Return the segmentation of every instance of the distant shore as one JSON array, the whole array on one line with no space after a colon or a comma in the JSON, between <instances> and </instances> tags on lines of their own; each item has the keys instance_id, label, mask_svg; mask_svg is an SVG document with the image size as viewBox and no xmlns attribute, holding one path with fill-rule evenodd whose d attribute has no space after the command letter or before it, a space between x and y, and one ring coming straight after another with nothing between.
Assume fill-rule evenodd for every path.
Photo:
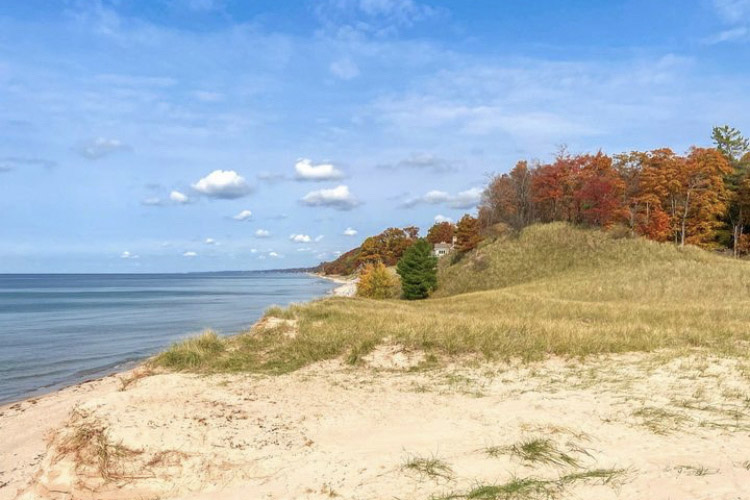
<instances>
[{"instance_id":1,"label":"distant shore","mask_svg":"<svg viewBox=\"0 0 750 500\"><path fill-rule=\"evenodd\" d=\"M343 297L354 297L356 294L356 290L357 278L354 278L342 276L327 275L320 273L311 272L309 275L332 281L341 285L329 292L333 295Z\"/></svg>"}]
</instances>

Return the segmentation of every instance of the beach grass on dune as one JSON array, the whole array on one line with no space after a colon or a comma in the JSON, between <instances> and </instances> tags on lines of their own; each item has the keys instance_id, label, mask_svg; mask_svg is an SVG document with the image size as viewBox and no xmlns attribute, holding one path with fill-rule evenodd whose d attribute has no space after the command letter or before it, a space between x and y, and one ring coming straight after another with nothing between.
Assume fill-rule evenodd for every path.
<instances>
[{"instance_id":1,"label":"beach grass on dune","mask_svg":"<svg viewBox=\"0 0 750 500\"><path fill-rule=\"evenodd\" d=\"M271 308L266 316L287 320L286 326L252 330L229 339L208 335L176 344L153 360L153 364L176 370L284 373L311 363L342 356L354 364L380 343L391 343L444 356L477 355L490 359L537 360L549 355L572 356L666 349L679 350L701 348L724 354L747 355L750 336L750 263L715 255L693 248L682 249L639 239L616 239L601 231L577 229L563 224L530 227L517 238L507 238L486 245L452 265L441 262L440 287L433 298L424 301L374 300L358 298L330 298L287 308Z\"/></svg>"}]
</instances>

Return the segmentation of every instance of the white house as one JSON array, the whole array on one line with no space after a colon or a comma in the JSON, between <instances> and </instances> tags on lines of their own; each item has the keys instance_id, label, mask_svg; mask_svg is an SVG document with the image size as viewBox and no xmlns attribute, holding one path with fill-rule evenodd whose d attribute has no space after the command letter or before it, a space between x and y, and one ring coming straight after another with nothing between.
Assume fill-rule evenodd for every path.
<instances>
[{"instance_id":1,"label":"white house","mask_svg":"<svg viewBox=\"0 0 750 500\"><path fill-rule=\"evenodd\" d=\"M450 254L454 250L457 238L454 236L451 243L443 242L437 243L433 245L433 254L437 257L441 257Z\"/></svg>"}]
</instances>

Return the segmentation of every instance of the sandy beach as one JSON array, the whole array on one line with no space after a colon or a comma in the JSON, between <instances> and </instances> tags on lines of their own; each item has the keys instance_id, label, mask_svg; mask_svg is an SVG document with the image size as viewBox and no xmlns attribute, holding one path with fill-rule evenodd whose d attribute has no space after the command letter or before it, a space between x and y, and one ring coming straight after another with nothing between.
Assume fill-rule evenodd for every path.
<instances>
[{"instance_id":1,"label":"sandy beach","mask_svg":"<svg viewBox=\"0 0 750 500\"><path fill-rule=\"evenodd\" d=\"M0 408L0 499L85 499L178 498L193 499L458 498L479 484L503 485L522 478L537 481L541 498L654 499L738 499L750 496L750 423L741 410L747 406L747 366L736 360L698 356L672 358L658 354L605 356L583 362L554 359L531 364L460 363L433 370L413 370L424 355L394 346L382 346L367 356L363 366L352 368L338 360L319 363L285 376L233 375L195 375L134 371L82 384L36 399ZM553 450L547 460L526 460L516 445L531 440L544 441Z\"/></svg>"},{"instance_id":2,"label":"sandy beach","mask_svg":"<svg viewBox=\"0 0 750 500\"><path fill-rule=\"evenodd\" d=\"M337 276L331 276L319 273L312 273L313 276L331 281L340 285L331 291L331 295L342 297L354 297L356 293L357 278L352 278Z\"/></svg>"}]
</instances>

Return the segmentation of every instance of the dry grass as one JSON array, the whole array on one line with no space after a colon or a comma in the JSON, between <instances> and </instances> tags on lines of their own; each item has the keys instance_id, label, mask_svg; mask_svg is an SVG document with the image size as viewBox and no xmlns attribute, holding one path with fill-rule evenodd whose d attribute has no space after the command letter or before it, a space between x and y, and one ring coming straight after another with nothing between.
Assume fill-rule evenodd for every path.
<instances>
[{"instance_id":1,"label":"dry grass","mask_svg":"<svg viewBox=\"0 0 750 500\"><path fill-rule=\"evenodd\" d=\"M685 351L697 348L721 354L746 355L750 344L750 301L750 263L714 255L694 248L678 249L671 245L640 240L614 239L602 232L555 224L530 227L517 239L506 239L479 248L481 266L474 256L468 256L455 265L441 268L439 297L423 301L377 301L359 298L332 298L289 308L268 310L267 315L297 321L298 332L292 339L275 331L250 332L227 340L210 334L178 344L158 357L153 363L173 369L199 371L245 371L284 373L317 361L344 356L356 363L377 344L388 342L443 356L480 355L486 358L536 360L551 355L577 357L595 354L661 350Z\"/></svg>"},{"instance_id":2,"label":"dry grass","mask_svg":"<svg viewBox=\"0 0 750 500\"><path fill-rule=\"evenodd\" d=\"M125 480L133 479L137 477L121 468L121 462L124 458L140 454L140 450L133 450L111 440L107 429L104 425L82 413L74 411L71 420L71 428L65 436L60 437L56 447L58 457L68 456L72 457L76 470L79 474L85 469L93 469L104 481Z\"/></svg>"}]
</instances>

